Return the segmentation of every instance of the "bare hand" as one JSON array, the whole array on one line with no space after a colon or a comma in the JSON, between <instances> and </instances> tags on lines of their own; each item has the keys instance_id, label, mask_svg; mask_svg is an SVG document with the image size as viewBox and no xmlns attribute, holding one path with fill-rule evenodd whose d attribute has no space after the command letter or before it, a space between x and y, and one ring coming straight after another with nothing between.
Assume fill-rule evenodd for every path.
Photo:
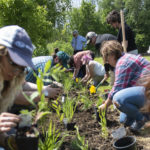
<instances>
[{"instance_id":1,"label":"bare hand","mask_svg":"<svg viewBox=\"0 0 150 150\"><path fill-rule=\"evenodd\" d=\"M99 111L102 111L106 110L106 104L104 104L106 103L102 104L98 107Z\"/></svg>"},{"instance_id":2,"label":"bare hand","mask_svg":"<svg viewBox=\"0 0 150 150\"><path fill-rule=\"evenodd\" d=\"M47 97L50 98L55 99L61 94L62 94L63 91L62 88L52 88L49 86L48 86L43 90L45 91L49 92L48 93Z\"/></svg>"},{"instance_id":3,"label":"bare hand","mask_svg":"<svg viewBox=\"0 0 150 150\"><path fill-rule=\"evenodd\" d=\"M1 113L0 116L0 132L6 132L10 130L11 130L11 128L15 127L20 120L20 117L14 114L9 113L5 112L3 113Z\"/></svg>"}]
</instances>

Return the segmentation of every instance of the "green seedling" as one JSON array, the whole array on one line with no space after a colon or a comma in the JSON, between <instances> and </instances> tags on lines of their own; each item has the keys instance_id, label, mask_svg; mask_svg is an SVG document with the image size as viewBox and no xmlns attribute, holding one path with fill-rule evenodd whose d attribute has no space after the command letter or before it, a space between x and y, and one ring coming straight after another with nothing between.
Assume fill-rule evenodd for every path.
<instances>
[{"instance_id":1,"label":"green seedling","mask_svg":"<svg viewBox=\"0 0 150 150\"><path fill-rule=\"evenodd\" d=\"M86 96L82 95L81 97L81 101L83 104L83 105L82 109L85 110L89 109L92 105L94 103Z\"/></svg>"},{"instance_id":2,"label":"green seedling","mask_svg":"<svg viewBox=\"0 0 150 150\"><path fill-rule=\"evenodd\" d=\"M46 134L44 129L42 134L46 136L43 138L46 138L42 141L40 138L39 142L39 146L40 150L58 150L62 144L64 140L65 137L68 136L65 132L62 136L61 134L58 129L57 131L55 127L55 124L52 123L52 122L51 120L49 126L48 131L46 131Z\"/></svg>"},{"instance_id":3,"label":"green seedling","mask_svg":"<svg viewBox=\"0 0 150 150\"><path fill-rule=\"evenodd\" d=\"M52 103L52 107L56 112L57 116L61 122L63 121L64 117L64 113L61 113L61 109L62 110L61 106L58 102L57 100Z\"/></svg>"},{"instance_id":4,"label":"green seedling","mask_svg":"<svg viewBox=\"0 0 150 150\"><path fill-rule=\"evenodd\" d=\"M100 120L99 124L101 125L101 132L102 130L101 136L106 139L108 136L108 131L107 124L106 115L106 111L104 110L99 113Z\"/></svg>"},{"instance_id":5,"label":"green seedling","mask_svg":"<svg viewBox=\"0 0 150 150\"><path fill-rule=\"evenodd\" d=\"M74 141L72 142L72 146L74 150L88 150L88 141L85 141L85 137L80 135L79 130L77 126L75 126L76 130L76 137Z\"/></svg>"},{"instance_id":6,"label":"green seedling","mask_svg":"<svg viewBox=\"0 0 150 150\"><path fill-rule=\"evenodd\" d=\"M62 108L65 118L69 119L68 120L68 123L71 122L72 119L74 115L74 111L75 113L77 103L75 103L75 101L68 97L66 97L66 100L63 104L63 110Z\"/></svg>"}]
</instances>

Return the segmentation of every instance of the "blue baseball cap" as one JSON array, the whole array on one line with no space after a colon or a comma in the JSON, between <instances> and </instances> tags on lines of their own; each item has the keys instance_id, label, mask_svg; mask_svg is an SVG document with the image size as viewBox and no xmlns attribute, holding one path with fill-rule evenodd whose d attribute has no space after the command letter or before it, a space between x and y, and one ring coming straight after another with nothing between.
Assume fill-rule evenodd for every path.
<instances>
[{"instance_id":1,"label":"blue baseball cap","mask_svg":"<svg viewBox=\"0 0 150 150\"><path fill-rule=\"evenodd\" d=\"M18 65L25 67L29 66L30 67L34 69L34 66L32 60L32 55L35 48L35 47L32 43L30 38L26 31L22 28L16 25L9 25L11 26L7 26L0 28L0 45L7 47L8 51L9 54L13 62L17 64Z\"/></svg>"}]
</instances>

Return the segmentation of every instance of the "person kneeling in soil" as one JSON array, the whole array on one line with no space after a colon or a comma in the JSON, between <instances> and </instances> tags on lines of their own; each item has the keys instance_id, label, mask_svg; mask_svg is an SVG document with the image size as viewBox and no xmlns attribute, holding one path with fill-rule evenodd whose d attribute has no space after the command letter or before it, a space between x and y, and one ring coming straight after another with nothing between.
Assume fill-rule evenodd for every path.
<instances>
[{"instance_id":1,"label":"person kneeling in soil","mask_svg":"<svg viewBox=\"0 0 150 150\"><path fill-rule=\"evenodd\" d=\"M104 66L103 66L99 63L96 61L92 60L91 56L90 55L87 55L83 56L82 60L82 64L85 64L86 66L86 74L82 80L80 81L84 83L88 82L91 78L92 78L94 82L94 86L96 86L102 81L103 83L102 84L105 82L106 84L106 81L102 80L104 81L101 80L104 78L105 72Z\"/></svg>"},{"instance_id":2,"label":"person kneeling in soil","mask_svg":"<svg viewBox=\"0 0 150 150\"><path fill-rule=\"evenodd\" d=\"M140 110L144 105L145 104L144 87L142 86L137 86L138 81L143 78L144 79L150 71L150 62L148 61L144 58L139 55L136 55L138 56L132 54L122 53L123 49L122 45L119 42L115 41L108 41L103 44L101 51L104 61L107 62L114 67L115 67L115 80L114 85L111 91L108 96L107 100L101 105L99 106L99 110L104 110L108 108L111 104L113 104L121 111L120 116L120 122L125 124L125 126L130 126L131 131L139 131L143 126L147 120L147 118Z\"/></svg>"},{"instance_id":3,"label":"person kneeling in soil","mask_svg":"<svg viewBox=\"0 0 150 150\"><path fill-rule=\"evenodd\" d=\"M89 50L85 51L79 52L74 55L70 57L69 63L70 67L74 67L74 71L73 76L74 79L79 77L82 78L84 77L86 73L86 69L85 65L82 64L82 57L85 55L90 55L93 60L95 56L93 52Z\"/></svg>"}]
</instances>

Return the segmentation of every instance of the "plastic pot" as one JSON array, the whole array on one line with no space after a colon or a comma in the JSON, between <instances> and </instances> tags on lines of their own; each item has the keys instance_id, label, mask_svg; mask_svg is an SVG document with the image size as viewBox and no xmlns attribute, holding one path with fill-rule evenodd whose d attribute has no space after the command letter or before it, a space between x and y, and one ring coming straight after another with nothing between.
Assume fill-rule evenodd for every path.
<instances>
[{"instance_id":1,"label":"plastic pot","mask_svg":"<svg viewBox=\"0 0 150 150\"><path fill-rule=\"evenodd\" d=\"M16 137L16 141L18 149L19 150L38 150L38 137Z\"/></svg>"},{"instance_id":2,"label":"plastic pot","mask_svg":"<svg viewBox=\"0 0 150 150\"><path fill-rule=\"evenodd\" d=\"M95 105L94 107L94 111L96 116L96 119L99 123L101 119L100 120L98 109Z\"/></svg>"},{"instance_id":3,"label":"plastic pot","mask_svg":"<svg viewBox=\"0 0 150 150\"><path fill-rule=\"evenodd\" d=\"M113 146L115 150L136 150L136 138L132 136L126 136L124 137L119 139L113 143Z\"/></svg>"},{"instance_id":4,"label":"plastic pot","mask_svg":"<svg viewBox=\"0 0 150 150\"><path fill-rule=\"evenodd\" d=\"M28 127L18 128L16 134L16 142L18 149L19 150L38 150L38 143L39 137L39 133L36 127L34 126L30 126L32 127Z\"/></svg>"},{"instance_id":5,"label":"plastic pot","mask_svg":"<svg viewBox=\"0 0 150 150\"><path fill-rule=\"evenodd\" d=\"M69 130L73 130L71 131L75 130L75 127L74 127L76 123L74 122L68 122L68 119L66 118L64 118L63 121L66 129Z\"/></svg>"},{"instance_id":6,"label":"plastic pot","mask_svg":"<svg viewBox=\"0 0 150 150\"><path fill-rule=\"evenodd\" d=\"M96 117L96 119L99 123L101 120L99 116L99 112L97 107L96 106L92 107L94 108L94 110ZM107 120L107 112L105 112L105 117Z\"/></svg>"}]
</instances>

